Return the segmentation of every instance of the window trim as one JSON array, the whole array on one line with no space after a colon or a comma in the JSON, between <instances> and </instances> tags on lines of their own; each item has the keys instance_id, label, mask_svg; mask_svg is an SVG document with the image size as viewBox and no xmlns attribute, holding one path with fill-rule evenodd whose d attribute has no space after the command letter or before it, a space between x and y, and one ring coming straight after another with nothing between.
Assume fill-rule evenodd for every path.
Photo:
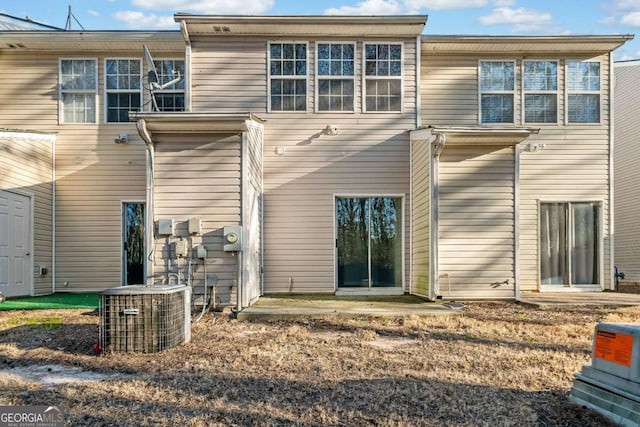
<instances>
[{"instance_id":1,"label":"window trim","mask_svg":"<svg viewBox=\"0 0 640 427\"><path fill-rule=\"evenodd\" d=\"M537 247L537 283L539 291L554 292L572 290L579 290L604 289L605 279L609 275L605 274L604 265L605 258L604 257L604 208L605 204L603 199L582 198L573 198L569 199L563 198L546 198L537 200L537 231L536 241ZM576 284L568 283L552 285L542 284L541 278L542 274L541 269L541 219L541 205L546 203L563 203L568 204L569 214L571 204L582 203L595 203L598 207L598 253L599 284ZM571 281L571 254L567 254L568 262L569 281ZM567 223L568 230L572 232L571 230L572 220L570 214ZM567 234L567 239L573 237Z\"/></svg>"},{"instance_id":2,"label":"window trim","mask_svg":"<svg viewBox=\"0 0 640 427\"><path fill-rule=\"evenodd\" d=\"M405 73L405 45L404 41L394 41L390 40L384 41L382 40L378 41L372 40L368 41L362 42L361 47L361 107L362 113L377 114L400 114L405 112L405 108L404 104L405 98L405 81L404 77ZM401 59L400 57L401 69L400 76L366 76L366 47L369 45L381 45L379 44L392 45L400 45L401 49ZM401 88L400 95L400 110L396 111L368 111L366 107L366 85L367 79L378 80L388 80L392 79L399 80ZM418 68L421 65L417 64Z\"/></svg>"},{"instance_id":3,"label":"window trim","mask_svg":"<svg viewBox=\"0 0 640 427\"><path fill-rule=\"evenodd\" d=\"M587 59L565 58L564 63L564 78L565 106L564 110L565 116L564 124L568 126L598 126L603 124L603 115L604 111L603 106L603 61L600 59ZM600 63L599 75L600 83L600 91L580 91L570 92L569 87L569 74L568 70L570 61L571 62ZM596 122L578 123L574 122L569 122L569 95L575 95L589 94L594 95L599 95L599 120Z\"/></svg>"},{"instance_id":4,"label":"window trim","mask_svg":"<svg viewBox=\"0 0 640 427\"><path fill-rule=\"evenodd\" d=\"M314 71L315 72L314 79L314 112L322 114L332 113L345 114L351 114L355 113L356 103L356 96L357 90L356 85L357 75L359 70L357 69L358 63L357 57L358 59L357 43L354 41L333 41L317 40L313 43L315 44L314 57L315 62ZM354 57L353 61L354 67L354 73L351 79L353 82L354 89L353 94L353 104L351 110L328 110L324 111L319 109L319 80L349 80L349 76L335 76L331 75L327 76L320 76L318 68L319 66L319 61L318 48L319 44L339 45L353 45Z\"/></svg>"},{"instance_id":5,"label":"window trim","mask_svg":"<svg viewBox=\"0 0 640 427\"><path fill-rule=\"evenodd\" d=\"M478 59L477 68L477 91L478 124L482 126L492 126L511 125L515 125L518 114L516 99L516 89L518 85L518 62L516 59L500 58L493 59L489 58L485 58L481 59ZM514 71L514 87L512 91L499 91L483 92L481 85L481 76L482 78L481 66L483 62L495 62L512 63ZM511 122L489 123L483 123L482 118L482 94L494 94L507 95L511 94L513 99L513 119Z\"/></svg>"},{"instance_id":6,"label":"window trim","mask_svg":"<svg viewBox=\"0 0 640 427\"><path fill-rule=\"evenodd\" d=\"M136 60L140 63L140 88L139 92L140 100L140 110L142 111L144 107L143 86L144 82L143 78L144 72L144 67L142 58L136 57L105 57L103 61L103 72L104 70L103 78L104 94L103 107L104 111L103 116L104 123L110 125L115 124L130 123L128 122L119 122L121 121L111 122L108 121L108 93L130 93L132 94L136 92L135 90L121 90L123 89L109 90L107 87L107 62L110 61L127 60L131 61Z\"/></svg>"},{"instance_id":7,"label":"window trim","mask_svg":"<svg viewBox=\"0 0 640 427\"><path fill-rule=\"evenodd\" d=\"M186 96L187 90L187 62L186 58L182 57L155 57L153 62L158 62L166 60L176 61L180 61L184 62L184 72L181 76L184 82L184 89L180 90L174 89L165 89L159 92L159 94L182 94L184 97L184 111L188 111L186 103L187 95ZM146 81L146 74L143 67L142 70L142 76L143 102L142 106L145 111L153 111L152 101L149 94L147 99L145 99L144 94L144 86L145 82L148 86L148 81ZM144 108L145 104L148 107ZM161 113L164 110L160 110Z\"/></svg>"},{"instance_id":8,"label":"window trim","mask_svg":"<svg viewBox=\"0 0 640 427\"><path fill-rule=\"evenodd\" d=\"M98 112L99 108L99 61L97 57L60 57L58 60L58 125L95 125L99 124L98 120L99 114ZM62 62L65 61L95 61L95 71L96 75L95 88L91 91L62 90ZM93 93L95 97L95 113L94 122L68 123L64 121L64 112L63 93L88 94Z\"/></svg>"},{"instance_id":9,"label":"window trim","mask_svg":"<svg viewBox=\"0 0 640 427\"><path fill-rule=\"evenodd\" d=\"M556 126L560 124L560 69L561 65L559 59L522 59L521 64L521 123L527 125L531 124L545 126ZM527 91L525 88L525 62L550 62L556 64L556 85L557 89L554 91L542 91L538 90L534 91ZM556 122L526 122L526 104L525 99L527 94L556 95Z\"/></svg>"},{"instance_id":10,"label":"window trim","mask_svg":"<svg viewBox=\"0 0 640 427\"><path fill-rule=\"evenodd\" d=\"M307 40L268 40L266 45L267 55L267 113L284 114L305 114L310 112L309 103L310 71L309 67L310 55L309 44L311 43ZM302 76L290 75L271 76L271 63L270 48L271 44L306 44L306 74L304 77L306 88L306 96L305 109L300 111L290 110L272 110L271 105L271 82L273 78L280 79L303 80Z\"/></svg>"}]
</instances>

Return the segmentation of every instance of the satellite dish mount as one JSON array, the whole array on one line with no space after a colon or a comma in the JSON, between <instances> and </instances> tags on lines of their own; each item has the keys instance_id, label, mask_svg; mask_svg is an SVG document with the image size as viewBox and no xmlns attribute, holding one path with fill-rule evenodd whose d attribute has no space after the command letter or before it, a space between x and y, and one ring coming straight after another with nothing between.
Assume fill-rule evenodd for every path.
<instances>
[{"instance_id":1,"label":"satellite dish mount","mask_svg":"<svg viewBox=\"0 0 640 427\"><path fill-rule=\"evenodd\" d=\"M155 95L155 91L162 91L180 81L182 77L179 71L172 70L172 75L175 76L174 79L164 83L161 83L159 77L152 55L146 45L143 45L145 59L147 71L148 87L152 105L153 111L160 111L158 107Z\"/></svg>"}]
</instances>

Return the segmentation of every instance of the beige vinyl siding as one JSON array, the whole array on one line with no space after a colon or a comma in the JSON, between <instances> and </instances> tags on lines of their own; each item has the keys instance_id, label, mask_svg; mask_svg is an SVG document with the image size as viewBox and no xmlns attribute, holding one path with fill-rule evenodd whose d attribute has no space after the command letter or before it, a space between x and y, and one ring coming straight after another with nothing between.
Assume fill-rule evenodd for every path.
<instances>
[{"instance_id":1,"label":"beige vinyl siding","mask_svg":"<svg viewBox=\"0 0 640 427\"><path fill-rule=\"evenodd\" d=\"M77 51L55 52L36 52L28 51L0 51L0 67L5 75L10 73L13 78L0 81L0 98L13 101L0 104L0 121L3 127L56 133L56 264L56 291L95 291L121 285L122 269L121 262L121 211L122 201L145 201L145 148L133 123L104 124L104 58L142 58L142 50L131 51L85 52ZM58 74L60 58L93 58L98 60L97 69L99 78L97 103L98 115L97 124L58 124ZM128 144L115 144L113 139L122 133L129 134ZM157 57L184 58L184 52L167 52ZM161 46L149 43L150 50L165 50Z\"/></svg>"},{"instance_id":2,"label":"beige vinyl siding","mask_svg":"<svg viewBox=\"0 0 640 427\"><path fill-rule=\"evenodd\" d=\"M542 55L527 55L526 59L538 59L559 60L558 124L526 124L540 129L540 134L531 136L520 145L532 142L545 143L545 149L537 152L521 152L520 157L520 284L522 290L539 290L538 241L538 201L602 201L603 269L601 273L605 289L609 287L611 267L609 261L609 203L608 199L609 177L609 67L607 54L593 57L557 54ZM508 59L516 60L515 109L515 125L522 125L522 101L521 68L524 54L519 52L512 55L500 55L479 53L475 56L448 55L444 53L434 54L428 51L428 42L423 43L421 71L422 126L435 125L447 126L453 125L478 126L478 60ZM565 124L565 61L570 59L601 61L601 124ZM441 290L445 290L446 282L441 282Z\"/></svg>"},{"instance_id":3,"label":"beige vinyl siding","mask_svg":"<svg viewBox=\"0 0 640 427\"><path fill-rule=\"evenodd\" d=\"M440 293L446 298L514 298L514 154L512 147L482 146L452 146L445 148L440 157L439 170L439 273ZM502 283L508 280L509 284Z\"/></svg>"},{"instance_id":4,"label":"beige vinyl siding","mask_svg":"<svg viewBox=\"0 0 640 427\"><path fill-rule=\"evenodd\" d=\"M53 200L53 151L55 135L46 135L0 131L0 190L16 191L22 194L29 194L33 196L33 244L32 253L34 270L33 275L33 287L35 295L47 294L52 292L53 242L53 212L52 208ZM47 267L48 275L40 275L40 266Z\"/></svg>"},{"instance_id":5,"label":"beige vinyl siding","mask_svg":"<svg viewBox=\"0 0 640 427\"><path fill-rule=\"evenodd\" d=\"M175 262L176 258L171 245L182 238L189 242L189 248L202 243L207 249L207 268L208 284L213 284L213 277L217 277L216 304L234 304L238 270L237 259L232 253L223 251L223 227L229 225L239 225L241 221L240 207L241 181L241 139L239 135L175 135L154 139L155 145L154 214L155 220L173 218L176 226L173 237L159 236L156 240L154 278L154 283L167 283L167 273L176 273L179 267L182 280L186 275L185 259L180 259L178 268ZM195 266L193 282L196 292L201 292L204 281L204 269L200 262ZM202 235L191 236L187 233L189 218L200 218L202 222Z\"/></svg>"},{"instance_id":6,"label":"beige vinyl siding","mask_svg":"<svg viewBox=\"0 0 640 427\"><path fill-rule=\"evenodd\" d=\"M429 297L430 277L430 247L431 241L430 234L431 217L430 213L431 207L431 155L430 144L423 140L412 141L412 210L411 214L413 231L412 236L412 252L411 256L412 268L412 292L419 295Z\"/></svg>"},{"instance_id":7,"label":"beige vinyl siding","mask_svg":"<svg viewBox=\"0 0 640 427\"><path fill-rule=\"evenodd\" d=\"M241 38L225 37L219 41L193 41L193 111L227 112L233 109L252 112L265 119L264 174L264 251L264 292L333 292L335 288L335 229L333 208L335 195L404 195L404 218L405 254L409 254L409 139L407 131L415 127L415 39L377 39L372 41L404 43L404 113L362 113L362 42L367 40L356 40L355 82L356 113L315 113L314 96L315 41L331 41L330 37L314 40L295 40L309 42L308 53L309 60L308 113L266 113L267 97L267 42L262 38ZM324 135L323 130L329 124L338 126L338 136ZM274 152L279 145L286 148L285 156ZM405 284L408 279L408 256L405 256ZM237 102L232 99L238 92L243 94ZM224 49L218 53L215 47L223 45Z\"/></svg>"},{"instance_id":8,"label":"beige vinyl siding","mask_svg":"<svg viewBox=\"0 0 640 427\"><path fill-rule=\"evenodd\" d=\"M615 143L614 153L615 195L614 199L615 209L615 264L619 270L625 273L627 281L640 282L640 207L638 187L640 180L640 151L638 141L638 125L640 121L640 110L638 106L638 89L640 85L640 63L616 64L615 71L614 105L615 109L614 126Z\"/></svg>"}]
</instances>

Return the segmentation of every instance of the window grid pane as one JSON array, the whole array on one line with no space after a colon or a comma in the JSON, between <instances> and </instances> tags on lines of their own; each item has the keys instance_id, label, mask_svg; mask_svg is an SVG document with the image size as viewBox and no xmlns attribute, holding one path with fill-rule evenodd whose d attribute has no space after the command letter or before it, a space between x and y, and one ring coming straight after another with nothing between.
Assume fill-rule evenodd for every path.
<instances>
[{"instance_id":1,"label":"window grid pane","mask_svg":"<svg viewBox=\"0 0 640 427\"><path fill-rule=\"evenodd\" d=\"M479 86L481 92L480 99L480 110L481 123L486 124L514 123L514 98L515 76L515 63L512 61L480 61Z\"/></svg>"},{"instance_id":2,"label":"window grid pane","mask_svg":"<svg viewBox=\"0 0 640 427\"><path fill-rule=\"evenodd\" d=\"M364 51L365 98L365 111L394 112L402 111L402 44L364 44Z\"/></svg>"},{"instance_id":3,"label":"window grid pane","mask_svg":"<svg viewBox=\"0 0 640 427\"><path fill-rule=\"evenodd\" d=\"M269 50L270 60L269 68L271 88L270 91L270 111L307 111L307 83L306 79L307 71L307 43L269 43Z\"/></svg>"},{"instance_id":4,"label":"window grid pane","mask_svg":"<svg viewBox=\"0 0 640 427\"><path fill-rule=\"evenodd\" d=\"M600 112L601 66L599 62L589 61L567 61L567 123L599 123L601 119Z\"/></svg>"},{"instance_id":5,"label":"window grid pane","mask_svg":"<svg viewBox=\"0 0 640 427\"><path fill-rule=\"evenodd\" d=\"M525 123L557 123L557 95L553 94L527 94L525 97L525 103L524 107L525 111Z\"/></svg>"},{"instance_id":6,"label":"window grid pane","mask_svg":"<svg viewBox=\"0 0 640 427\"><path fill-rule=\"evenodd\" d=\"M97 61L92 59L64 59L60 61L60 78L61 100L62 109L61 114L61 123L96 123L97 67Z\"/></svg>"},{"instance_id":7,"label":"window grid pane","mask_svg":"<svg viewBox=\"0 0 640 427\"><path fill-rule=\"evenodd\" d=\"M175 79L180 74L181 78L179 81L168 86L164 90L155 92L155 99L159 111L169 112L184 111L185 107L184 103L185 97L185 64L184 60L178 59L159 59L153 61L158 75L158 84L163 85Z\"/></svg>"},{"instance_id":8,"label":"window grid pane","mask_svg":"<svg viewBox=\"0 0 640 427\"><path fill-rule=\"evenodd\" d=\"M139 111L141 104L141 64L139 59L108 59L106 62L106 96L107 100L106 113L106 120L108 123L129 121L128 113L131 111Z\"/></svg>"}]
</instances>

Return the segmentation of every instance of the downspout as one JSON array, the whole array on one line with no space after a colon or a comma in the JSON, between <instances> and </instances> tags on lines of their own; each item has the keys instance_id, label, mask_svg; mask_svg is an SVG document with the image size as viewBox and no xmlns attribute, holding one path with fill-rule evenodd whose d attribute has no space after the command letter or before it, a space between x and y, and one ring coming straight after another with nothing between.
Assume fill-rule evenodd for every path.
<instances>
[{"instance_id":1,"label":"downspout","mask_svg":"<svg viewBox=\"0 0 640 427\"><path fill-rule=\"evenodd\" d=\"M520 205L520 159L521 149L520 145L514 145L514 166L515 164L514 171L514 283L514 296L516 301L520 301L520 226L519 222L520 220L519 216L520 210L519 203Z\"/></svg>"},{"instance_id":2,"label":"downspout","mask_svg":"<svg viewBox=\"0 0 640 427\"><path fill-rule=\"evenodd\" d=\"M618 291L615 281L614 264L615 266L614 251L615 251L614 244L614 183L614 175L613 171L614 165L614 110L613 106L614 100L615 74L613 70L614 65L613 60L613 52L609 52L609 77L610 75L608 108L609 118L609 202L608 206L609 210L608 216L609 224L609 228L608 232L610 245L609 268L609 272L610 290Z\"/></svg>"},{"instance_id":3,"label":"downspout","mask_svg":"<svg viewBox=\"0 0 640 427\"><path fill-rule=\"evenodd\" d=\"M55 293L56 291L56 139L55 135L53 139L52 150L52 231L53 229L52 236L52 292Z\"/></svg>"},{"instance_id":4,"label":"downspout","mask_svg":"<svg viewBox=\"0 0 640 427\"><path fill-rule=\"evenodd\" d=\"M185 42L185 74L184 78L185 82L185 107L186 111L192 111L191 94L191 76L192 54L192 48L190 38L187 27L186 21L180 21L181 32Z\"/></svg>"},{"instance_id":5,"label":"downspout","mask_svg":"<svg viewBox=\"0 0 640 427\"><path fill-rule=\"evenodd\" d=\"M412 294L414 279L414 267L413 263L414 257L414 244L413 240L414 228L414 197L413 188L414 184L413 167L413 149L414 143L410 135L409 142L410 143L409 152L410 186L409 191L410 215L409 220L409 256L410 260L409 267L409 286L408 288L409 294ZM416 129L420 129L421 123L421 106L420 85L421 37L419 34L416 38L416 92Z\"/></svg>"},{"instance_id":6,"label":"downspout","mask_svg":"<svg viewBox=\"0 0 640 427\"><path fill-rule=\"evenodd\" d=\"M261 181L260 185L261 189L260 194L260 250L261 254L260 259L260 270L261 292L261 296L265 295L264 294L264 247L265 247L264 240L265 233L264 232L265 225L264 220L264 187L265 189L264 180L264 134L265 134L263 125L260 126L261 150L260 156L261 162Z\"/></svg>"},{"instance_id":7,"label":"downspout","mask_svg":"<svg viewBox=\"0 0 640 427\"><path fill-rule=\"evenodd\" d=\"M243 251L247 250L248 232L249 223L246 210L248 194L248 179L247 175L248 167L248 137L249 127L241 135L241 177L240 184L241 188L240 209L240 224L242 228L241 245L241 249L237 253L238 276L237 277L237 314L242 310L242 296L244 289L243 275L244 271L244 260Z\"/></svg>"},{"instance_id":8,"label":"downspout","mask_svg":"<svg viewBox=\"0 0 640 427\"><path fill-rule=\"evenodd\" d=\"M443 133L438 133L434 143L432 169L432 190L431 213L432 222L431 225L431 256L433 292L435 299L442 299L439 284L439 196L439 158L446 145L446 135Z\"/></svg>"},{"instance_id":9,"label":"downspout","mask_svg":"<svg viewBox=\"0 0 640 427\"><path fill-rule=\"evenodd\" d=\"M139 133L145 142L147 158L146 165L146 198L145 221L145 245L146 253L145 276L145 283L148 287L153 284L153 271L155 265L154 252L154 197L154 145L150 134L148 130L144 119L138 119L136 123L136 127Z\"/></svg>"}]
</instances>

